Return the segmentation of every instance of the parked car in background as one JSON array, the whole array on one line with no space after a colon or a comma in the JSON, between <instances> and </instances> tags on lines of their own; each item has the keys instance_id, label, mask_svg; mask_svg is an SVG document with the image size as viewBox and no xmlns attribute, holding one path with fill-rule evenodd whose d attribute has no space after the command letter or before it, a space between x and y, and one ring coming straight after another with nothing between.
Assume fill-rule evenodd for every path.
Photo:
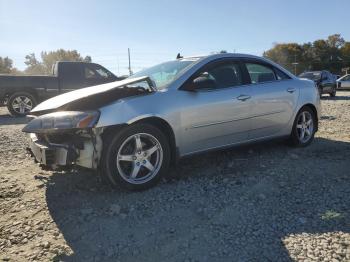
<instances>
[{"instance_id":1,"label":"parked car in background","mask_svg":"<svg viewBox=\"0 0 350 262\"><path fill-rule=\"evenodd\" d=\"M25 115L39 103L47 99L60 94L81 88L119 80L119 78L102 66L94 63L78 62L57 62L53 67L53 74L51 75L18 76L4 75L0 75L0 105L7 105L9 112L13 115L20 116Z\"/></svg>"},{"instance_id":2,"label":"parked car in background","mask_svg":"<svg viewBox=\"0 0 350 262\"><path fill-rule=\"evenodd\" d=\"M337 85L338 89L350 89L350 74L348 74L343 76L337 80Z\"/></svg>"},{"instance_id":3,"label":"parked car in background","mask_svg":"<svg viewBox=\"0 0 350 262\"><path fill-rule=\"evenodd\" d=\"M336 94L337 86L336 77L328 71L324 70L322 71L315 71L305 72L299 75L299 78L303 78L311 80L313 80L317 86L319 90L320 96L323 94L329 94L333 98Z\"/></svg>"},{"instance_id":4,"label":"parked car in background","mask_svg":"<svg viewBox=\"0 0 350 262\"><path fill-rule=\"evenodd\" d=\"M82 89L58 96L41 103L30 112L36 117L24 127L23 131L30 134L30 149L36 160L50 168L75 164L81 166L98 170L112 185L119 185L132 190L144 189L155 184L167 170L170 163L175 163L179 158L205 151L252 142L286 136L294 146L304 147L311 143L318 128L320 101L317 89L312 81L297 78L282 67L264 58L248 55L226 53L199 57L182 58L160 64L140 72L125 80Z\"/></svg>"}]
</instances>

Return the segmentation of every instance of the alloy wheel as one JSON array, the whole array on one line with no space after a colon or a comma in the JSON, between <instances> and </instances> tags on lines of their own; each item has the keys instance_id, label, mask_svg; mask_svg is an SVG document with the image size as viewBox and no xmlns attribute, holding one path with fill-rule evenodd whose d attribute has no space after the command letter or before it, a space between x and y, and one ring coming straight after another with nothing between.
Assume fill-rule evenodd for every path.
<instances>
[{"instance_id":1,"label":"alloy wheel","mask_svg":"<svg viewBox=\"0 0 350 262\"><path fill-rule=\"evenodd\" d=\"M157 175L162 164L163 158L163 151L160 142L153 136L149 134L145 133L138 133L129 137L123 142L118 151L117 156L116 163L118 171L122 178L129 183L134 184L141 184L145 183L149 181Z\"/></svg>"},{"instance_id":2,"label":"alloy wheel","mask_svg":"<svg viewBox=\"0 0 350 262\"><path fill-rule=\"evenodd\" d=\"M306 143L312 138L314 130L313 118L310 112L306 111L302 111L304 112L301 112L298 118L296 127L297 129L298 137L301 143Z\"/></svg>"},{"instance_id":3,"label":"alloy wheel","mask_svg":"<svg viewBox=\"0 0 350 262\"><path fill-rule=\"evenodd\" d=\"M31 111L33 107L33 101L29 98L26 96L18 96L13 100L11 105L14 111L19 114L23 114L27 113Z\"/></svg>"}]
</instances>

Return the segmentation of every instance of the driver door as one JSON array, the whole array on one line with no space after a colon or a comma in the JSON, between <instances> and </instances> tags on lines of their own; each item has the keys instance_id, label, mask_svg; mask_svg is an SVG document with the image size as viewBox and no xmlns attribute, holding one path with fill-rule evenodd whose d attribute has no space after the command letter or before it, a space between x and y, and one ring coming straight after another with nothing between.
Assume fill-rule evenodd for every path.
<instances>
[{"instance_id":1,"label":"driver door","mask_svg":"<svg viewBox=\"0 0 350 262\"><path fill-rule=\"evenodd\" d=\"M181 155L189 154L195 152L224 146L246 141L248 138L248 132L250 128L250 120L249 118L251 110L250 95L250 87L245 85L239 61L235 60L217 62L201 70L191 79L189 84L193 84L193 79L199 76L211 79L215 84L210 88L197 89L193 91L181 91L181 102L182 106L181 115L182 133Z\"/></svg>"}]
</instances>

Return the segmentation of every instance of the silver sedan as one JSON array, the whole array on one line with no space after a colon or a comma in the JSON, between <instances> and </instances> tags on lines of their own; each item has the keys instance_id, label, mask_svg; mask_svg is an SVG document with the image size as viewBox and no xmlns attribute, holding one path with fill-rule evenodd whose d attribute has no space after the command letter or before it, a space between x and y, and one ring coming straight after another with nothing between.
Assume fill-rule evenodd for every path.
<instances>
[{"instance_id":1,"label":"silver sedan","mask_svg":"<svg viewBox=\"0 0 350 262\"><path fill-rule=\"evenodd\" d=\"M60 168L73 165L95 169L111 183L133 190L143 189L154 185L167 171L170 165L176 163L179 158L210 150L280 137L285 137L295 146L303 147L311 143L318 128L318 121L320 114L320 103L318 90L313 81L299 79L280 66L264 58L249 55L235 54L216 54L208 56L180 58L160 64L135 74L127 79L121 81L85 88L57 96L40 104L32 110L33 120L24 127L23 131L29 134L30 149L37 161L50 168Z\"/></svg>"},{"instance_id":2,"label":"silver sedan","mask_svg":"<svg viewBox=\"0 0 350 262\"><path fill-rule=\"evenodd\" d=\"M337 83L338 89L350 89L350 74L346 74L348 75L345 75L341 77L337 80Z\"/></svg>"}]
</instances>

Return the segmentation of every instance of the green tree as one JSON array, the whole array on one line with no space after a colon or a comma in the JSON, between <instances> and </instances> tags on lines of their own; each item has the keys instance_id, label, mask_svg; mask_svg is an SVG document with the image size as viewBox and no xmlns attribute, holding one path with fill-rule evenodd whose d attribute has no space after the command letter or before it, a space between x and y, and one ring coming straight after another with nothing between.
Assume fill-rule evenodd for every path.
<instances>
[{"instance_id":1,"label":"green tree","mask_svg":"<svg viewBox=\"0 0 350 262\"><path fill-rule=\"evenodd\" d=\"M297 61L301 61L303 52L301 46L296 43L289 43L285 44L275 44L275 46L271 49L265 52L264 52L263 56L268 58L281 65L287 69L292 72L294 72L294 63Z\"/></svg>"},{"instance_id":2,"label":"green tree","mask_svg":"<svg viewBox=\"0 0 350 262\"><path fill-rule=\"evenodd\" d=\"M345 42L344 38L342 38L340 34L336 34L329 36L327 40L327 43L330 48L334 48L338 49L344 46Z\"/></svg>"},{"instance_id":3,"label":"green tree","mask_svg":"<svg viewBox=\"0 0 350 262\"><path fill-rule=\"evenodd\" d=\"M35 56L35 55L36 54L32 53L28 55L26 55L24 64L25 63L27 66L26 70L25 68L25 73L31 75L35 75L46 74L46 71L42 63L39 62Z\"/></svg>"},{"instance_id":4,"label":"green tree","mask_svg":"<svg viewBox=\"0 0 350 262\"><path fill-rule=\"evenodd\" d=\"M11 71L13 68L13 62L10 58L6 57L0 57L0 73L3 74L7 74L11 73Z\"/></svg>"},{"instance_id":5,"label":"green tree","mask_svg":"<svg viewBox=\"0 0 350 262\"><path fill-rule=\"evenodd\" d=\"M341 74L341 69L350 66L350 42L346 42L341 36L340 34L329 35L328 39L321 39L317 40L312 43L296 44L298 43L275 44L271 49L264 52L264 56L280 64L293 72L293 63L297 62L296 71L296 75L307 70L328 70L334 73Z\"/></svg>"},{"instance_id":6,"label":"green tree","mask_svg":"<svg viewBox=\"0 0 350 262\"><path fill-rule=\"evenodd\" d=\"M82 57L76 50L71 50L57 49L59 50L46 52L46 51L41 52L41 61L39 61L36 58L34 53L30 54L25 57L26 59L25 63L27 67L25 71L28 74L51 74L53 65L58 61L79 61L90 62L92 61L91 56Z\"/></svg>"},{"instance_id":7,"label":"green tree","mask_svg":"<svg viewBox=\"0 0 350 262\"><path fill-rule=\"evenodd\" d=\"M13 61L9 58L7 57L3 57L5 58L0 57L0 74L5 74L20 75L24 73L20 71L17 68L13 67Z\"/></svg>"},{"instance_id":8,"label":"green tree","mask_svg":"<svg viewBox=\"0 0 350 262\"><path fill-rule=\"evenodd\" d=\"M350 42L347 42L341 47L340 51L343 58L350 61Z\"/></svg>"}]
</instances>

